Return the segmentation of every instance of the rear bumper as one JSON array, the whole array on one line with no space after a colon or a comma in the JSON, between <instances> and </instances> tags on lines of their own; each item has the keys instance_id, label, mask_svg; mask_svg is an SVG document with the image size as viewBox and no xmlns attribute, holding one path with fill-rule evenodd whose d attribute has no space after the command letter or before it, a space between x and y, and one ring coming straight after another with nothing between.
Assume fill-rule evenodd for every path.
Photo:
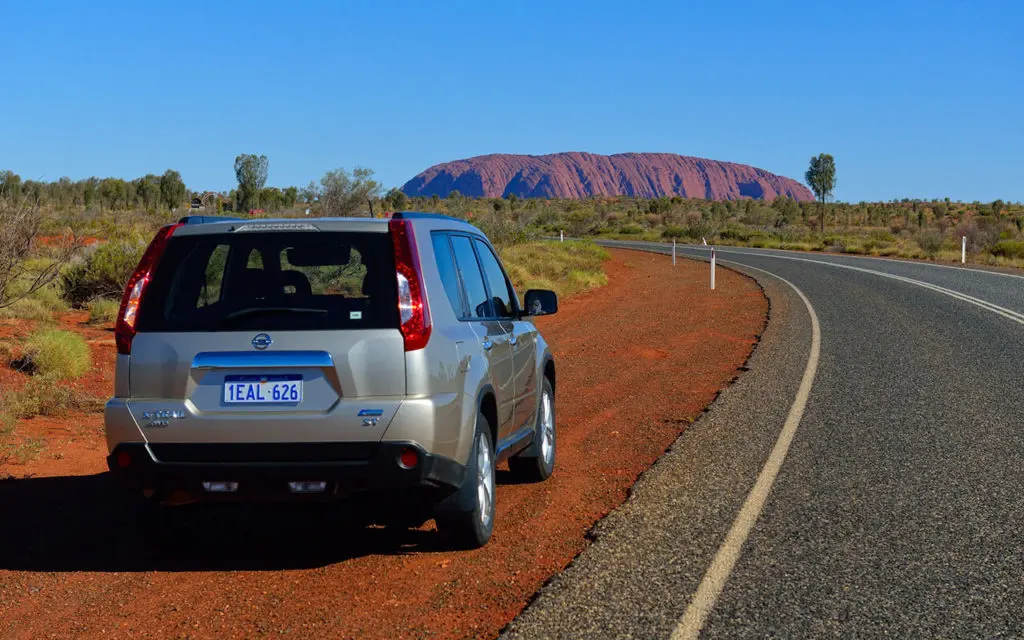
<instances>
[{"instance_id":1,"label":"rear bumper","mask_svg":"<svg viewBox=\"0 0 1024 640\"><path fill-rule=\"evenodd\" d=\"M363 492L428 489L444 494L460 486L465 474L465 467L447 458L430 454L414 443L392 442L337 442L333 443L271 443L231 444L209 443L188 444L122 443L117 445L107 459L108 467L125 485L163 492L182 491L199 498L318 497L342 497ZM289 487L289 482L326 482L325 492L316 494L294 494ZM238 482L237 490L229 494L210 494L203 486L203 482ZM411 469L399 463L400 453L407 448L415 449L419 463Z\"/></svg>"}]
</instances>

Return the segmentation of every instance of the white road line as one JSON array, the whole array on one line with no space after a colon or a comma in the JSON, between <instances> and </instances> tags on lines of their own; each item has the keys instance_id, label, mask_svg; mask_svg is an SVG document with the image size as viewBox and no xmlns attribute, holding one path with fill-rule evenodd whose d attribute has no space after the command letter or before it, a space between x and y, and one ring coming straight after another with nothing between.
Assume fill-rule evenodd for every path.
<instances>
[{"instance_id":1,"label":"white road line","mask_svg":"<svg viewBox=\"0 0 1024 640\"><path fill-rule=\"evenodd\" d=\"M774 447L723 542L719 548L683 616L671 636L672 640L680 640L697 638L725 585L740 555L743 545L749 536L761 513L786 456L804 412L815 377L819 359L821 335L819 321L812 305L800 289L787 280L769 272L745 265L739 265L745 268L763 272L778 279L792 288L805 304L811 319L812 335L810 355L795 399Z\"/></svg>"},{"instance_id":2,"label":"white road line","mask_svg":"<svg viewBox=\"0 0 1024 640\"><path fill-rule=\"evenodd\" d=\"M855 266L792 256L770 255L762 253L750 253L732 250L720 250L719 253L753 257L760 257L796 261L827 266L870 274L911 284L943 294L979 307L1015 322L1024 325L1024 314L966 294L934 284L907 277Z\"/></svg>"},{"instance_id":3,"label":"white road line","mask_svg":"<svg viewBox=\"0 0 1024 640\"><path fill-rule=\"evenodd\" d=\"M913 260L903 260L874 256L851 254L836 254L837 258L862 260L867 261L877 261L901 265L911 265L954 270L972 274L979 274L1020 279L1024 279L1024 275L995 271L979 268L942 264ZM717 249L721 253L724 248L746 248L755 252L741 254L755 256L776 257L778 253L802 254L807 252L796 250L772 249L763 249L751 247L736 247L732 245L723 245ZM692 244L679 244L678 249L690 249L703 250L705 246Z\"/></svg>"}]
</instances>

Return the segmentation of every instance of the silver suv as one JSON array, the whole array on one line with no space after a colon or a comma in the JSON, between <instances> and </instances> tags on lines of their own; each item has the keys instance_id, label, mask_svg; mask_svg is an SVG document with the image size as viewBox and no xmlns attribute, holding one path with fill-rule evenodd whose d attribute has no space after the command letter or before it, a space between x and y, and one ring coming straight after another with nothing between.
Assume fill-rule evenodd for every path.
<instances>
[{"instance_id":1,"label":"silver suv","mask_svg":"<svg viewBox=\"0 0 1024 640\"><path fill-rule=\"evenodd\" d=\"M124 294L116 327L117 360L114 397L106 404L105 421L109 468L154 501L166 504L221 499L315 499L372 496L371 502L398 510L413 524L435 518L439 531L460 547L478 547L490 540L495 514L495 465L507 459L513 477L541 481L552 473L555 459L555 367L550 351L530 318L557 312L557 297L549 290L528 290L522 307L493 247L478 228L457 219L434 214L400 212L386 219L247 220L192 216L161 229L147 249Z\"/></svg>"}]
</instances>

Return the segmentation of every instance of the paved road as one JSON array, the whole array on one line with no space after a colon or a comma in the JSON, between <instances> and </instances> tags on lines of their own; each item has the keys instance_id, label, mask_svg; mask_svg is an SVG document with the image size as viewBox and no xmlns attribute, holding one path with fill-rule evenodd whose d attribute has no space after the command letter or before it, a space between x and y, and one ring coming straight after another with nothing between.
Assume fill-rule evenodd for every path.
<instances>
[{"instance_id":1,"label":"paved road","mask_svg":"<svg viewBox=\"0 0 1024 640\"><path fill-rule=\"evenodd\" d=\"M771 299L771 320L744 374L639 482L630 500L596 528L594 544L548 586L506 632L507 637L802 637L1022 637L1024 627L1024 279L982 271L864 258L727 248L718 251L718 260L758 278ZM704 247L680 247L680 253L705 258ZM644 243L627 243L630 248L653 249Z\"/></svg>"}]
</instances>

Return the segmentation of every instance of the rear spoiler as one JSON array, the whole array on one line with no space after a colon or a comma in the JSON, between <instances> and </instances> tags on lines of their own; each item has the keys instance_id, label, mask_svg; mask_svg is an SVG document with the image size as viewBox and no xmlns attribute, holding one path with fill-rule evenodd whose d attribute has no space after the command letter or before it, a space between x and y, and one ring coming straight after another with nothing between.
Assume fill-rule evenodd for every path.
<instances>
[{"instance_id":1,"label":"rear spoiler","mask_svg":"<svg viewBox=\"0 0 1024 640\"><path fill-rule=\"evenodd\" d=\"M186 225L237 221L242 221L243 218L223 216L197 215L191 215L189 216L185 216L178 220L178 223Z\"/></svg>"}]
</instances>

